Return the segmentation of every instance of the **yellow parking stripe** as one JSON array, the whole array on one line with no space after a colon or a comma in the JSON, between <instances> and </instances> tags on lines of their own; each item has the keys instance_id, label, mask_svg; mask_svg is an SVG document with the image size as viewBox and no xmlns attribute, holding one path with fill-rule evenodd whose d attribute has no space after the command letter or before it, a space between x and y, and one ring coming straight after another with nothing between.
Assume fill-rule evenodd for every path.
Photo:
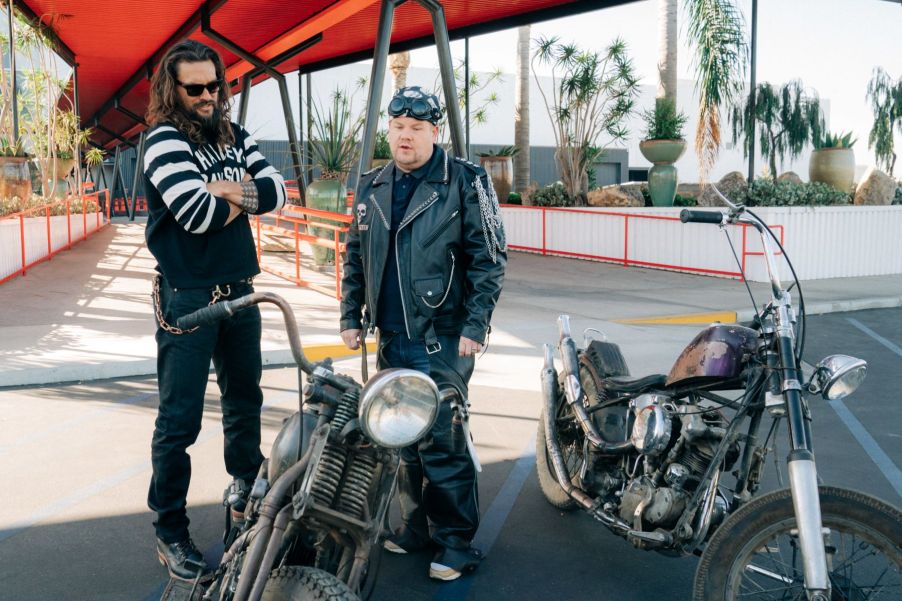
<instances>
[{"instance_id":1,"label":"yellow parking stripe","mask_svg":"<svg viewBox=\"0 0 902 601\"><path fill-rule=\"evenodd\" d=\"M713 322L730 323L736 323L736 311L721 311L719 312L714 312L651 317L615 320L616 323L649 325L653 324L664 325L706 325Z\"/></svg>"}]
</instances>

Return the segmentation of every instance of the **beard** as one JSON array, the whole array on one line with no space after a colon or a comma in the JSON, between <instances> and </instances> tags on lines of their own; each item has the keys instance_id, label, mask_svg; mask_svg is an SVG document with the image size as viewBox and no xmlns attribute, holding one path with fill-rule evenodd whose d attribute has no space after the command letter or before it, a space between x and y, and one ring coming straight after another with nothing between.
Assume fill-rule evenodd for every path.
<instances>
[{"instance_id":1,"label":"beard","mask_svg":"<svg viewBox=\"0 0 902 601\"><path fill-rule=\"evenodd\" d=\"M197 125L205 139L210 143L217 143L220 136L220 124L222 117L222 113L219 107L213 102L214 111L210 116L201 115L197 109L202 107L196 105L190 109L181 108L186 118Z\"/></svg>"}]
</instances>

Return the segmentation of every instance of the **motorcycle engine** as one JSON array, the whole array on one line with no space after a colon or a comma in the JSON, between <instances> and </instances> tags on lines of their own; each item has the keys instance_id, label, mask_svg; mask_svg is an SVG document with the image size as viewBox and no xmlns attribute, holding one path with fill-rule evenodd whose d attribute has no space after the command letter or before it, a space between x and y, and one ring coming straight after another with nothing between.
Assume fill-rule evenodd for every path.
<instances>
[{"instance_id":1,"label":"motorcycle engine","mask_svg":"<svg viewBox=\"0 0 902 601\"><path fill-rule=\"evenodd\" d=\"M629 480L621 495L619 513L621 518L641 529L666 528L673 527L684 510L691 495L698 487L724 436L727 424L722 415L693 403L676 405L670 397L658 394L645 394L637 397L630 403L633 421L630 438L640 455L638 460L644 463L644 473ZM723 470L729 470L739 455L738 445L733 442L725 457Z\"/></svg>"}]
</instances>

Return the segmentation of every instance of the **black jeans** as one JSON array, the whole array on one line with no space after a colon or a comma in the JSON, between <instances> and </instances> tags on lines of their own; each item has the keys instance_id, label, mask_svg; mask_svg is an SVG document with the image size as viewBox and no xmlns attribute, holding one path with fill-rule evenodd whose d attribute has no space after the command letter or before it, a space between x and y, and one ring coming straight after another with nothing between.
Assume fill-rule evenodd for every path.
<instances>
[{"instance_id":1,"label":"black jeans","mask_svg":"<svg viewBox=\"0 0 902 601\"><path fill-rule=\"evenodd\" d=\"M158 326L156 338L158 348L157 367L160 402L152 442L152 475L148 496L148 506L158 514L154 523L158 537L168 543L187 538L189 521L185 509L192 464L185 450L195 442L200 431L211 358L214 365L221 397L225 465L228 473L237 479L254 480L263 458L260 449L260 416L263 397L260 384L262 366L260 346L261 322L259 309L252 306L213 326L204 326L193 333L178 335L167 332ZM208 304L213 293L208 288L172 289L163 277L160 282L160 302L164 320L174 325L177 318ZM254 291L247 281L230 285L231 292L228 298L236 298Z\"/></svg>"},{"instance_id":2,"label":"black jeans","mask_svg":"<svg viewBox=\"0 0 902 601\"><path fill-rule=\"evenodd\" d=\"M431 523L431 538L440 546L465 550L475 535L479 522L478 494L475 467L466 447L466 442L459 424L453 424L453 413L449 403L441 403L435 424L427 435L417 443L402 449L398 478L398 493L403 525L423 541L429 540ZM440 389L457 387L466 399L468 382L474 367L474 357L458 357L459 336L437 336L442 348L438 353L427 354L424 341L410 341L404 333L380 333L378 363L378 368L403 367L418 370L431 376Z\"/></svg>"}]
</instances>

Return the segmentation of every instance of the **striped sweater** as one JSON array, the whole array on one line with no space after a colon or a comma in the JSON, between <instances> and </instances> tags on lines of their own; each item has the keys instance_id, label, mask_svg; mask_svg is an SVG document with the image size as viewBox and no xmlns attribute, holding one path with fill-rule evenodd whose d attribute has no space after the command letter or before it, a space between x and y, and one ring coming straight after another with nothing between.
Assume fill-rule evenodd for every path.
<instances>
[{"instance_id":1,"label":"striped sweater","mask_svg":"<svg viewBox=\"0 0 902 601\"><path fill-rule=\"evenodd\" d=\"M144 159L144 178L149 214L145 234L148 247L158 263L158 269L172 286L185 288L206 287L233 282L256 275L260 271L249 221L244 213L226 225L229 212L228 202L209 193L205 183L218 180L241 181L246 172L250 174L258 190L259 204L258 214L280 209L287 199L283 177L264 158L252 136L241 127L233 123L236 141L233 146L219 147L209 144L197 145L171 125L161 124L151 129L146 136Z\"/></svg>"}]
</instances>

